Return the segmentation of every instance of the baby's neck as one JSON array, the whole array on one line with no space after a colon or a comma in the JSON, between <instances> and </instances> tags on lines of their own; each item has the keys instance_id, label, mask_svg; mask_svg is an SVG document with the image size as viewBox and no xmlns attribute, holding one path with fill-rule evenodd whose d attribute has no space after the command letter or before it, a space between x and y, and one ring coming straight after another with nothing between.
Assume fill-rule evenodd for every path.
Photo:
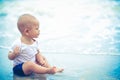
<instances>
[{"instance_id":1,"label":"baby's neck","mask_svg":"<svg viewBox=\"0 0 120 80\"><path fill-rule=\"evenodd\" d=\"M29 38L24 36L21 37L21 42L25 44L30 45L34 43L34 39Z\"/></svg>"}]
</instances>

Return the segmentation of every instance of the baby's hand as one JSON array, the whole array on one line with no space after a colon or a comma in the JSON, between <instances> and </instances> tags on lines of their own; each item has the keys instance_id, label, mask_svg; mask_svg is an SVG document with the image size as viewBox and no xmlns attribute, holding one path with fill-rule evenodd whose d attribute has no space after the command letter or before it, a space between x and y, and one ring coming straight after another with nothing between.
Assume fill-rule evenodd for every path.
<instances>
[{"instance_id":1,"label":"baby's hand","mask_svg":"<svg viewBox=\"0 0 120 80\"><path fill-rule=\"evenodd\" d=\"M45 60L41 60L40 63L41 66L44 66L45 64Z\"/></svg>"},{"instance_id":2,"label":"baby's hand","mask_svg":"<svg viewBox=\"0 0 120 80\"><path fill-rule=\"evenodd\" d=\"M18 55L20 50L20 49L17 45L14 49L13 53L16 55Z\"/></svg>"}]
</instances>

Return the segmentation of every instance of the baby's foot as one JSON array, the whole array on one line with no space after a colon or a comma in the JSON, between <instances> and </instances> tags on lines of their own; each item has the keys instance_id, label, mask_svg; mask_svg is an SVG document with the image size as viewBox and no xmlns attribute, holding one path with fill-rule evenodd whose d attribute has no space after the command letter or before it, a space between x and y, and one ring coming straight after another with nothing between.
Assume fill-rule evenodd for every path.
<instances>
[{"instance_id":1,"label":"baby's foot","mask_svg":"<svg viewBox=\"0 0 120 80\"><path fill-rule=\"evenodd\" d=\"M57 68L57 72L63 72L65 70L62 68Z\"/></svg>"},{"instance_id":2,"label":"baby's foot","mask_svg":"<svg viewBox=\"0 0 120 80\"><path fill-rule=\"evenodd\" d=\"M48 72L48 74L55 74L57 72L57 68L55 67L54 67L50 68L50 70Z\"/></svg>"}]
</instances>

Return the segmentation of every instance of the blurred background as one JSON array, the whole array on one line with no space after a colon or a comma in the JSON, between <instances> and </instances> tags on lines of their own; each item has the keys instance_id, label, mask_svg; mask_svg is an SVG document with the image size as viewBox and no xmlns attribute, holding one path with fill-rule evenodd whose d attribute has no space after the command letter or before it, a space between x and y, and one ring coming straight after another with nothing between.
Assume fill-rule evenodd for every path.
<instances>
[{"instance_id":1,"label":"blurred background","mask_svg":"<svg viewBox=\"0 0 120 80\"><path fill-rule=\"evenodd\" d=\"M62 77L54 76L50 77L49 80L61 80L65 79L66 80L119 80L120 78L120 61L119 63L120 57L120 13L120 1L118 0L33 0L0 0L0 59L1 57L0 64L0 74L1 78L0 80L12 80L12 61L8 60L7 56L9 49L9 48L14 41L16 39L20 37L20 34L17 28L17 20L20 15L27 13L34 15L39 21L40 23L40 36L39 36L41 52L46 55L46 56L52 65L53 64L63 67L64 67L69 70L68 71L67 73L67 69L61 76ZM95 77L92 75L97 75L96 72L100 73L98 72L100 71L104 71L103 73L107 73L107 78L102 75L97 78L93 78ZM87 63L90 63L95 66L89 67L90 73L89 70L82 73L81 72L82 69L84 70L89 68L84 68L83 67L88 65ZM74 74L68 74L75 71L76 68L78 72L75 73L73 77L69 77ZM105 65L105 63L107 63L105 68L101 69L101 65ZM80 74L85 74L85 78L81 78ZM73 69L71 69L71 63L75 64ZM85 79L88 77L87 73L91 74L88 76L92 76L88 79ZM92 70L92 69L96 68L97 65L97 70ZM93 61L97 61L94 63L92 63ZM103 69L108 69L106 71ZM101 64L96 64L96 63L100 63ZM101 78L101 76L104 78L102 79ZM55 58L58 57L60 58ZM53 60L55 59L56 61ZM111 71L109 70L112 69Z\"/></svg>"}]
</instances>

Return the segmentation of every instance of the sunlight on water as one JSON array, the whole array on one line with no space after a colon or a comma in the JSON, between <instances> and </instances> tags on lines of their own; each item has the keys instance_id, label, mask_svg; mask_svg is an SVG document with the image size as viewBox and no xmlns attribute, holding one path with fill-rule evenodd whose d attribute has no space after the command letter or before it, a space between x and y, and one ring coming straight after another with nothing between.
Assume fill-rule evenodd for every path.
<instances>
[{"instance_id":1,"label":"sunlight on water","mask_svg":"<svg viewBox=\"0 0 120 80\"><path fill-rule=\"evenodd\" d=\"M57 74L54 76L50 76L49 79L52 80L65 80L118 80L120 79L119 75L120 69L119 61L120 49L120 14L119 16L120 10L120 1L118 0L33 0L35 1L29 0L22 0L24 1L16 0L0 0L0 52L1 50L0 58L3 60L0 60L0 66L4 67L5 69L0 68L0 71L4 72L0 74L2 76L0 80L12 80L12 62L9 61L6 56L7 56L8 49L12 43L15 39L19 38L20 34L18 30L16 25L18 17L22 14L27 13L33 14L40 22L40 29L41 34L39 39L41 43L40 42L41 48L41 52L49 54L45 54L48 58L50 61L50 63L63 67L65 67L66 71L62 74ZM95 55L93 57L93 54L108 54L106 55L101 56ZM60 58L57 58L55 63L54 57L59 56L60 54ZM7 73L8 78L4 77ZM77 54L84 54L84 56L80 55ZM87 55L86 54L92 54L90 55L85 56ZM92 76L96 74L96 77ZM100 73L95 73L98 71ZM113 55L115 56L111 56L111 54ZM70 65L73 64L74 62L74 65ZM114 65L115 67L111 66ZM70 56L67 55L72 55ZM65 57L62 56L67 56ZM95 62L93 63L90 62ZM8 66L5 65L7 64ZM63 64L61 65L58 64Z\"/></svg>"},{"instance_id":2,"label":"sunlight on water","mask_svg":"<svg viewBox=\"0 0 120 80\"><path fill-rule=\"evenodd\" d=\"M0 34L5 34L1 36L2 39L7 37L8 38L9 38L8 42L10 42L17 38L20 35L16 27L17 18L22 14L26 13L30 13L37 17L39 19L40 23L40 27L41 33L40 37L41 43L41 50L44 52L77 52L83 54L114 54L118 54L119 52L119 45L116 45L120 42L116 42L116 38L120 39L118 38L120 37L116 34L119 34L119 30L116 29L117 26L119 28L118 14L119 10L117 10L117 6L119 5L117 1L101 0L87 0L81 1L77 0L75 1L63 0L59 1L55 0L49 1L50 0L40 1L42 0L30 1L27 0L23 1L13 1L12 3L8 1L4 2L5 1L1 2L1 13L0 12L1 18L1 25L5 27L1 27L1 30L7 30L3 32L0 32ZM2 44L6 46L8 45L4 44ZM12 29L12 30L9 29L13 28ZM116 36L118 37L113 37Z\"/></svg>"}]
</instances>

